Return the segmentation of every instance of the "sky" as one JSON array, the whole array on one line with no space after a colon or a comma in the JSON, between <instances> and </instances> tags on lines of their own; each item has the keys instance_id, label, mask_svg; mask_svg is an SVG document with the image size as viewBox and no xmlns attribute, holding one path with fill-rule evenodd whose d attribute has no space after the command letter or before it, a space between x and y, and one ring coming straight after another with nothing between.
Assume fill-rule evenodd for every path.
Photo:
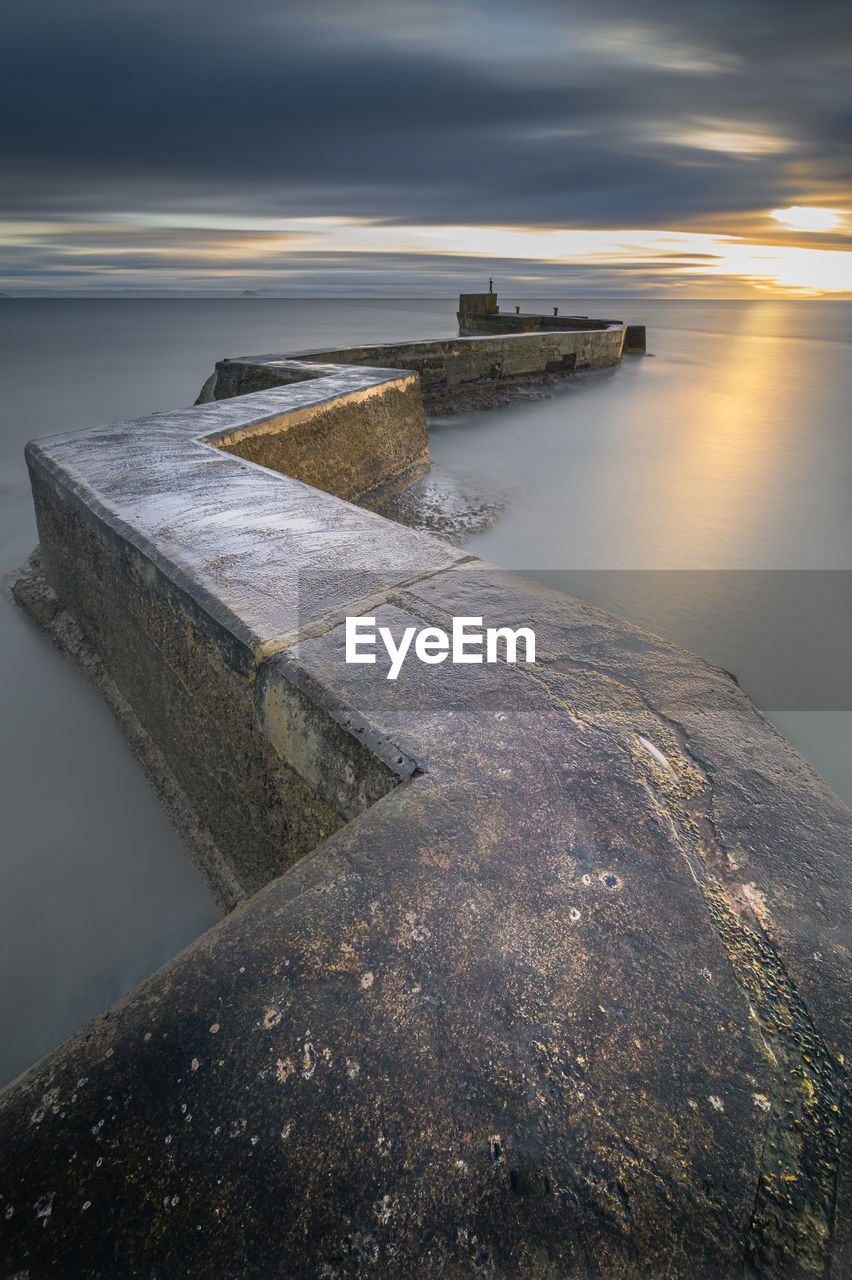
<instances>
[{"instance_id":1,"label":"sky","mask_svg":"<svg viewBox=\"0 0 852 1280\"><path fill-rule=\"evenodd\" d=\"M485 288L489 275L514 296L852 297L852 19L847 1L607 0L606 5L568 0L162 0L7 0L0 51L0 117L4 121L0 186L0 290L19 295L130 293L435 296Z\"/></svg>"}]
</instances>

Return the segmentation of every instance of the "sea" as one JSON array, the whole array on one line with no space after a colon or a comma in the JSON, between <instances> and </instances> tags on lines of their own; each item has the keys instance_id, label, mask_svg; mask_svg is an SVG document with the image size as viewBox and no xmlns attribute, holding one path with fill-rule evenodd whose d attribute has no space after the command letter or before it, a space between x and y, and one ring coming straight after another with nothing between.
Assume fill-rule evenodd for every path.
<instances>
[{"instance_id":1,"label":"sea","mask_svg":"<svg viewBox=\"0 0 852 1280\"><path fill-rule=\"evenodd\" d=\"M626 357L615 370L578 375L500 408L441 417L430 423L431 456L447 472L474 477L507 496L500 516L464 539L468 551L587 599L726 668L846 804L852 804L852 428L852 303L824 301L716 301L505 297L524 308L611 317L648 326L648 355ZM219 914L101 700L13 606L2 597L0 695L0 1085L11 1080L210 927ZM23 453L26 440L192 404L217 358L456 335L455 299L130 298L0 299L0 573L9 573L27 557L37 538Z\"/></svg>"}]
</instances>

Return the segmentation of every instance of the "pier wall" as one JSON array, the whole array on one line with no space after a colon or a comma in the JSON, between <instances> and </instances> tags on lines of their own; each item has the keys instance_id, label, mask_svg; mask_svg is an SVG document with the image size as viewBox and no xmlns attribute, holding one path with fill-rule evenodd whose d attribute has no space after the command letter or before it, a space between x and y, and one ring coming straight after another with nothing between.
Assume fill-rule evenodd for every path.
<instances>
[{"instance_id":1,"label":"pier wall","mask_svg":"<svg viewBox=\"0 0 852 1280\"><path fill-rule=\"evenodd\" d=\"M442 406L459 392L536 382L549 374L605 368L618 364L623 349L626 329L620 324L601 329L513 334L494 336L444 339L295 353L292 359L302 362L329 364L351 364L410 370L419 376L422 396L427 410ZM275 354L255 357L239 357L217 362L215 374L205 385L203 400L220 399L281 385L291 380L290 360Z\"/></svg>"},{"instance_id":2,"label":"pier wall","mask_svg":"<svg viewBox=\"0 0 852 1280\"><path fill-rule=\"evenodd\" d=\"M75 617L153 739L240 883L245 900L213 929L0 1096L0 1253L10 1277L176 1275L560 1278L847 1276L850 1248L846 1067L850 1052L849 846L852 816L722 670L602 612L495 567L264 464L263 441L283 467L282 422L322 426L334 404L406 404L395 369L327 365L314 376L231 398L119 425L36 441L27 448L46 578L59 604ZM538 643L535 666L407 665L395 683L383 667L343 662L344 618L369 615L394 633L474 615L488 626L532 626ZM276 373L274 356L237 364L232 390Z\"/></svg>"},{"instance_id":3,"label":"pier wall","mask_svg":"<svg viewBox=\"0 0 852 1280\"><path fill-rule=\"evenodd\" d=\"M421 393L416 376L408 370L396 378L388 371L383 383L356 388L347 393L226 432L219 437L211 437L209 443L249 461L264 465L339 497L368 506L377 506L426 470L429 465L428 436ZM276 361L276 375L280 380L269 379L269 385L290 385L334 373L334 367L293 360ZM249 378L238 385L247 386Z\"/></svg>"}]
</instances>

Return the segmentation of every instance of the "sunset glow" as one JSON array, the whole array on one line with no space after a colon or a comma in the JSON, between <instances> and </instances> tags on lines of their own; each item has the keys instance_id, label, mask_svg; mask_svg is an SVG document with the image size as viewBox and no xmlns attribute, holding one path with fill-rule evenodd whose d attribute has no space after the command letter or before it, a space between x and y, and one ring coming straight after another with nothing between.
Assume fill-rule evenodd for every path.
<instances>
[{"instance_id":1,"label":"sunset glow","mask_svg":"<svg viewBox=\"0 0 852 1280\"><path fill-rule=\"evenodd\" d=\"M825 232L833 230L839 227L843 220L843 216L839 210L795 205L784 209L776 209L771 212L770 216L786 227L796 230L808 232Z\"/></svg>"},{"instance_id":2,"label":"sunset glow","mask_svg":"<svg viewBox=\"0 0 852 1280\"><path fill-rule=\"evenodd\" d=\"M155 11L162 0L129 0L106 11L92 0L71 7L49 0L49 24L22 6L4 30L3 116L16 120L4 156L6 234L0 229L0 290L16 295L130 293L449 296L499 271L501 291L591 297L843 297L851 292L852 191L848 182L848 66L844 45L799 19L774 22L769 40L764 15L705 7L687 18L679 6L656 3L615 15L556 0L417 0L416 5L390 0L316 0L308 6L245 0L234 22L218 4L204 31L202 59L192 8L178 5L164 43ZM21 110L35 83L41 85L39 110Z\"/></svg>"},{"instance_id":3,"label":"sunset glow","mask_svg":"<svg viewBox=\"0 0 852 1280\"><path fill-rule=\"evenodd\" d=\"M0 241L20 252L61 254L68 278L87 282L94 262L101 277L121 277L129 263L143 265L148 278L162 286L178 278L189 292L195 286L229 288L233 281L286 292L299 273L318 269L318 265L345 262L350 273L362 266L378 275L441 268L461 278L469 269L462 262L504 263L506 274L527 263L541 272L571 271L580 282L603 270L634 274L668 282L684 296L699 296L722 287L785 296L838 296L852 292L852 253L835 245L815 246L811 233L805 244L763 243L736 236L647 228L544 228L502 225L426 224L389 225L374 219L335 217L272 218L259 216L126 214L107 222L10 225ZM815 221L840 221L836 210L801 209ZM776 220L799 217L799 210L774 210Z\"/></svg>"}]
</instances>

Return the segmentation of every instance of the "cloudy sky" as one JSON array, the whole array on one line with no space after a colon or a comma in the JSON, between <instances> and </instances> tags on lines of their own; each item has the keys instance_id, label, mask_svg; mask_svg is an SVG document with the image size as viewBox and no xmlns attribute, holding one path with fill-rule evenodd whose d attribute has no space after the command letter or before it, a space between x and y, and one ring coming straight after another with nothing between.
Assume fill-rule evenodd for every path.
<instances>
[{"instance_id":1,"label":"cloudy sky","mask_svg":"<svg viewBox=\"0 0 852 1280\"><path fill-rule=\"evenodd\" d=\"M460 287L480 288L490 274L517 296L555 292L713 297L852 296L852 192L850 182L852 23L847 2L770 0L607 0L606 5L565 0L266 0L7 0L0 54L3 140L0 287L10 293L173 292L257 292L281 294L454 294Z\"/></svg>"}]
</instances>

